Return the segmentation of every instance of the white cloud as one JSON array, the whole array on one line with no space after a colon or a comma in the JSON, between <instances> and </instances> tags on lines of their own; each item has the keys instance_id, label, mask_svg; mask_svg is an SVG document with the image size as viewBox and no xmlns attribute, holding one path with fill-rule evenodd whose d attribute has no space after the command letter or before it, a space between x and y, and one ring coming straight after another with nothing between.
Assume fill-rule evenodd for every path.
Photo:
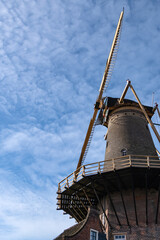
<instances>
[{"instance_id":1,"label":"white cloud","mask_svg":"<svg viewBox=\"0 0 160 240\"><path fill-rule=\"evenodd\" d=\"M98 93L100 83L120 12L124 5L125 11L122 36L117 60L110 84L106 94L115 97L120 97L126 83L126 79L130 78L140 98L144 104L150 104L153 90L155 94L155 99L159 103L159 92L160 86L159 77L160 73L159 68L160 57L159 52L160 30L160 20L159 11L160 6L157 2L140 0L140 1L91 1L75 1L71 0L67 1L62 0L34 1L16 0L12 2L1 0L0 5L0 132L1 149L0 147L1 189L0 200L1 216L3 220L0 234L4 240L13 240L52 239L73 222L69 222L67 217L56 211L56 187L58 182L75 170L84 138ZM106 132L105 127L97 127L85 164L86 163L104 159L105 143L103 136ZM5 231L7 226L9 230Z\"/></svg>"},{"instance_id":2,"label":"white cloud","mask_svg":"<svg viewBox=\"0 0 160 240\"><path fill-rule=\"evenodd\" d=\"M0 216L1 220L0 225L2 225L4 229L3 232L1 228L1 238L6 239L18 239L16 240L25 239L43 239L46 237L51 240L54 236L58 235L59 231L62 231L62 226L57 226L57 221L61 221L58 212L54 212L53 210L56 206L55 199L53 194L56 189L50 184L48 184L47 188L40 192L36 189L33 191L28 188L27 184L23 186L23 182L21 185L15 183L15 177L7 172L1 171L1 177L0 200ZM4 177L7 174L9 181L3 181L2 175ZM64 223L63 227L67 227L68 223Z\"/></svg>"}]
</instances>

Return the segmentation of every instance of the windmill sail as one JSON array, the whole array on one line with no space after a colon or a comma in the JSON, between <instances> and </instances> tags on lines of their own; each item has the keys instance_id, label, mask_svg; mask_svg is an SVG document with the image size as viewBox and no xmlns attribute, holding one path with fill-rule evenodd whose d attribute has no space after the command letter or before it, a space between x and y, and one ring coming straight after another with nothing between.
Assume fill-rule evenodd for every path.
<instances>
[{"instance_id":1,"label":"windmill sail","mask_svg":"<svg viewBox=\"0 0 160 240\"><path fill-rule=\"evenodd\" d=\"M83 144L80 156L77 167L77 172L78 174L78 170L82 164L83 163L88 151L92 138L95 126L96 118L99 108L100 110L100 105L102 101L102 98L104 90L106 89L109 83L111 77L115 62L118 50L118 48L120 40L120 35L122 26L122 22L123 18L124 10L123 10L120 15L119 21L117 27L113 41L108 59L106 65L104 73L100 87L99 92L98 99L97 97L96 103L94 108L94 112L92 117L90 121L86 136Z\"/></svg>"}]
</instances>

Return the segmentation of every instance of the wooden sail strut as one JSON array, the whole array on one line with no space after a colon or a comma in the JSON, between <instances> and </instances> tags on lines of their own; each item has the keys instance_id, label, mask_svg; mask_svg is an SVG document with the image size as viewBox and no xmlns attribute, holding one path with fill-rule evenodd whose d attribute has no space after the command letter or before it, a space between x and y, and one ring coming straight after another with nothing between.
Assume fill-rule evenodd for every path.
<instances>
[{"instance_id":1,"label":"wooden sail strut","mask_svg":"<svg viewBox=\"0 0 160 240\"><path fill-rule=\"evenodd\" d=\"M113 41L109 55L106 65L104 73L100 87L99 92L99 94L94 108L94 112L92 117L90 121L86 136L83 144L79 160L77 166L77 174L78 172L80 167L83 161L83 160L87 147L92 131L96 118L98 110L99 110L99 106L102 99L102 97L106 82L107 78L110 68L112 60L112 57L114 53L115 49L119 39L119 36L121 28L124 11L125 10L123 10L120 15L120 16L117 27Z\"/></svg>"},{"instance_id":2,"label":"wooden sail strut","mask_svg":"<svg viewBox=\"0 0 160 240\"><path fill-rule=\"evenodd\" d=\"M135 91L132 85L131 86L131 81L129 80L127 80L127 83L125 88L119 101L119 103L122 103L125 96L127 92L129 87L130 87L140 107L147 120L155 134L159 142L160 142L160 136L153 123L149 117L144 107L141 103L140 98L139 100L138 96Z\"/></svg>"}]
</instances>

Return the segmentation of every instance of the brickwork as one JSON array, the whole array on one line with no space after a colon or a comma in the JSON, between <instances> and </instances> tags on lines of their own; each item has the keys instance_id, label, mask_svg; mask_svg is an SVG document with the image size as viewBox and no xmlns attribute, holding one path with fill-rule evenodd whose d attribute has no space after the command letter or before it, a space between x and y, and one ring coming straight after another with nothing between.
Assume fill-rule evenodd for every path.
<instances>
[{"instance_id":1,"label":"brickwork","mask_svg":"<svg viewBox=\"0 0 160 240\"><path fill-rule=\"evenodd\" d=\"M146 193L145 189L136 189L135 192L135 197L137 214L138 222L140 226L146 226ZM151 224L155 222L156 211L158 195L158 191L154 190L155 189L151 189L147 191L147 199L148 205L147 203L148 215L148 224ZM133 192L130 190L122 192L127 212L129 222L131 226L136 226L135 210L133 198ZM121 216L120 218L123 225L127 225L125 214L122 201L121 196L119 192L112 194L112 199L114 203L117 213L117 214ZM114 214L112 209L110 205L109 210L109 217L116 227L117 223L115 217L113 217Z\"/></svg>"},{"instance_id":2,"label":"brickwork","mask_svg":"<svg viewBox=\"0 0 160 240\"><path fill-rule=\"evenodd\" d=\"M125 178L121 179L123 183L118 183L119 178L116 185L119 191L110 192L110 199L108 195L104 195L101 201L105 210L111 225L113 228L108 230L108 225L106 220L102 211L101 212L101 218L106 228L106 232L108 232L108 240L113 240L115 235L126 235L126 240L146 240L151 239L156 240L160 239L160 213L156 219L158 203L158 186L154 185L154 188L149 188L149 186L153 186L152 182L154 178L146 180L146 172L142 172L140 176L135 170L134 181L134 185L136 182L136 188L133 193L133 177L132 173ZM110 159L122 156L123 155L142 155L155 156L157 155L156 151L148 126L148 124L142 111L137 107L128 106L124 104L124 106L112 111L109 116L108 121L108 129L105 159ZM131 182L130 189L126 190L125 185L126 180L127 181ZM158 176L156 172L154 176ZM117 220L116 213L118 217ZM120 222L119 225L118 218ZM150 174L152 174L151 170Z\"/></svg>"},{"instance_id":3,"label":"brickwork","mask_svg":"<svg viewBox=\"0 0 160 240\"><path fill-rule=\"evenodd\" d=\"M123 154L123 150L125 150L126 155L142 155L157 156L157 155L153 141L148 127L148 124L143 114L140 110L135 108L124 107L116 110L109 116L109 120L108 129L106 149L105 159L110 159L122 156Z\"/></svg>"},{"instance_id":4,"label":"brickwork","mask_svg":"<svg viewBox=\"0 0 160 240\"><path fill-rule=\"evenodd\" d=\"M123 228L122 229L118 231L114 231L110 232L109 236L109 240L113 240L114 239L114 235L119 234L121 233L126 235L126 240L159 240L160 238L160 226L158 225L153 225L151 226L147 226L143 227L137 226L139 227L131 227L131 229Z\"/></svg>"},{"instance_id":5,"label":"brickwork","mask_svg":"<svg viewBox=\"0 0 160 240\"><path fill-rule=\"evenodd\" d=\"M85 221L81 225L79 229L77 227L75 232L74 233L73 228L71 228L67 230L65 230L63 234L62 234L54 240L57 240L90 240L90 230L92 229L97 231L101 233L103 232L102 227L101 220L100 222L99 215L99 211L93 208L89 208L87 217L86 217Z\"/></svg>"},{"instance_id":6,"label":"brickwork","mask_svg":"<svg viewBox=\"0 0 160 240\"><path fill-rule=\"evenodd\" d=\"M91 212L90 210L89 215L85 224L83 228L75 235L71 237L66 237L65 240L83 240L81 239L89 240L90 238L90 229L93 229L99 232L102 232L102 228L99 218L99 212L97 210L93 209L91 209Z\"/></svg>"},{"instance_id":7,"label":"brickwork","mask_svg":"<svg viewBox=\"0 0 160 240\"><path fill-rule=\"evenodd\" d=\"M146 222L146 193L145 189L136 189L135 192L136 207L138 223L138 227L136 224L135 209L133 198L133 193L131 190L123 191L122 192L127 213L129 223L130 227L127 225L127 221L122 201L121 197L120 192L116 192L110 195L114 204L119 219L122 226L119 226L109 199L107 196L102 199L102 202L109 220L113 228L113 229L108 231L109 240L114 240L114 234L126 234L128 240L146 240L151 239L156 240L160 239L160 215L158 216L157 223L159 224L155 224L157 206L158 196L158 191L154 189L147 190L147 207L148 221L148 225ZM105 220L106 232L107 230L107 223Z\"/></svg>"}]
</instances>

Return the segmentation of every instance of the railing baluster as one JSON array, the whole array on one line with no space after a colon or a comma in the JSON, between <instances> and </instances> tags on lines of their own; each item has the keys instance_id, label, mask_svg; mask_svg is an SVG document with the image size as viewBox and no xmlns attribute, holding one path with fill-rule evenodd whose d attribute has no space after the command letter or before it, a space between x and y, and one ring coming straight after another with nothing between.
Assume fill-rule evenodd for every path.
<instances>
[{"instance_id":1,"label":"railing baluster","mask_svg":"<svg viewBox=\"0 0 160 240\"><path fill-rule=\"evenodd\" d=\"M114 171L115 169L115 164L114 159L112 159L113 169Z\"/></svg>"},{"instance_id":2,"label":"railing baluster","mask_svg":"<svg viewBox=\"0 0 160 240\"><path fill-rule=\"evenodd\" d=\"M151 167L160 168L160 162L159 157L153 156L132 155L128 155L128 156L116 158L111 159L98 162L85 165L81 167L78 176L76 172L76 171L72 173L67 177L62 180L58 185L58 192L62 193L65 189L70 187L75 181L78 181L84 177L93 174L112 171L117 169L121 169L129 167L146 167L150 168Z\"/></svg>"},{"instance_id":3,"label":"railing baluster","mask_svg":"<svg viewBox=\"0 0 160 240\"><path fill-rule=\"evenodd\" d=\"M68 177L66 177L66 187L69 188Z\"/></svg>"},{"instance_id":4,"label":"railing baluster","mask_svg":"<svg viewBox=\"0 0 160 240\"><path fill-rule=\"evenodd\" d=\"M76 182L77 178L76 175L76 171L72 174L74 175L73 182Z\"/></svg>"},{"instance_id":5,"label":"railing baluster","mask_svg":"<svg viewBox=\"0 0 160 240\"><path fill-rule=\"evenodd\" d=\"M99 161L98 165L98 169L97 173L101 174L100 163Z\"/></svg>"},{"instance_id":6,"label":"railing baluster","mask_svg":"<svg viewBox=\"0 0 160 240\"><path fill-rule=\"evenodd\" d=\"M131 157L131 155L129 155L129 160L130 168L132 166Z\"/></svg>"},{"instance_id":7,"label":"railing baluster","mask_svg":"<svg viewBox=\"0 0 160 240\"><path fill-rule=\"evenodd\" d=\"M59 182L58 187L58 193L61 193L61 186Z\"/></svg>"},{"instance_id":8,"label":"railing baluster","mask_svg":"<svg viewBox=\"0 0 160 240\"><path fill-rule=\"evenodd\" d=\"M150 160L148 155L147 157L147 161L148 169L150 166Z\"/></svg>"},{"instance_id":9,"label":"railing baluster","mask_svg":"<svg viewBox=\"0 0 160 240\"><path fill-rule=\"evenodd\" d=\"M83 165L82 167L83 171L82 176L85 176L85 166Z\"/></svg>"}]
</instances>

